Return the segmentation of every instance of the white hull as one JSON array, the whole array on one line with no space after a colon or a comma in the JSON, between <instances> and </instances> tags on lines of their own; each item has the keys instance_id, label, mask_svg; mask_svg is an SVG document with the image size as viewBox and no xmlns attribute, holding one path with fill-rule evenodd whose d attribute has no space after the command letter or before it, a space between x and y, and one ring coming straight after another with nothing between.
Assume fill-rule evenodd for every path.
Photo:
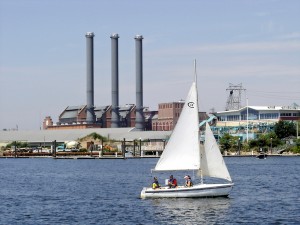
<instances>
[{"instance_id":1,"label":"white hull","mask_svg":"<svg viewBox=\"0 0 300 225\"><path fill-rule=\"evenodd\" d=\"M176 188L172 188L164 187L158 189L146 188L145 186L141 192L141 198L159 198L163 197L180 198L194 198L209 197L213 197L228 196L234 184L232 183L228 183L230 184L199 184L195 185L192 187L186 187L180 186Z\"/></svg>"}]
</instances>

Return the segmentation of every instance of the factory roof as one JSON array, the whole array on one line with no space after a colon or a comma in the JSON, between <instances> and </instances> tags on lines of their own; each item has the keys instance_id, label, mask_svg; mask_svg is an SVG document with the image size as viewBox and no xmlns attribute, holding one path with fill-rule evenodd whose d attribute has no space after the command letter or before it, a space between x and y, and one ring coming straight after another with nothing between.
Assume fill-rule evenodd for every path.
<instances>
[{"instance_id":1,"label":"factory roof","mask_svg":"<svg viewBox=\"0 0 300 225\"><path fill-rule=\"evenodd\" d=\"M72 118L76 118L78 116L78 112L82 110L85 106L83 105L79 106L68 106L62 113L60 117L61 119Z\"/></svg>"},{"instance_id":2,"label":"factory roof","mask_svg":"<svg viewBox=\"0 0 300 225\"><path fill-rule=\"evenodd\" d=\"M13 141L36 142L40 142L42 143L47 142L51 142L55 140L58 142L62 142L76 140L80 138L84 137L94 132L110 139L121 140L125 139L130 141L136 139L167 139L169 136L171 131L136 131L135 128L92 128L88 129L81 129L59 130L49 130L15 131L0 131L0 142L5 143L9 143Z\"/></svg>"},{"instance_id":3,"label":"factory roof","mask_svg":"<svg viewBox=\"0 0 300 225\"><path fill-rule=\"evenodd\" d=\"M95 107L94 112L96 116L96 118L101 118L104 113L108 110L110 106L101 106L99 107Z\"/></svg>"}]
</instances>

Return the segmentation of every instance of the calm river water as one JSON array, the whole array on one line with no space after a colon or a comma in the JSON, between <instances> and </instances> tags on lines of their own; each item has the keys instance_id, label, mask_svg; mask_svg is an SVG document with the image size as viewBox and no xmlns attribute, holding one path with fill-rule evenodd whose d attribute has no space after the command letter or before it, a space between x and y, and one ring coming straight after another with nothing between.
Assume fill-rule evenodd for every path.
<instances>
[{"instance_id":1,"label":"calm river water","mask_svg":"<svg viewBox=\"0 0 300 225\"><path fill-rule=\"evenodd\" d=\"M264 161L250 157L232 157L225 160L234 182L235 186L228 198L184 199L149 199L143 200L138 197L142 187L151 183L150 169L154 167L158 159L75 160L33 159L0 159L0 224L153 224L235 224L239 223L250 224L300 224L300 157L270 157ZM161 183L168 177L161 177ZM177 177L180 181L184 179Z\"/></svg>"}]
</instances>

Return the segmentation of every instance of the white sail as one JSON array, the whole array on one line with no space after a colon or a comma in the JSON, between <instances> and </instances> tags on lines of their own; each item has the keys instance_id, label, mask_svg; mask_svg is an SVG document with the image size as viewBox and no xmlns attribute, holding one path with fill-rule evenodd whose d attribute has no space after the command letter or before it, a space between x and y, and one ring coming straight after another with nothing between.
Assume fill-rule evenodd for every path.
<instances>
[{"instance_id":1,"label":"white sail","mask_svg":"<svg viewBox=\"0 0 300 225\"><path fill-rule=\"evenodd\" d=\"M231 182L232 181L229 173L217 143L214 136L208 123L206 123L205 138L204 150L203 152L201 148L201 171L203 176L206 176L220 178L225 179Z\"/></svg>"},{"instance_id":2,"label":"white sail","mask_svg":"<svg viewBox=\"0 0 300 225\"><path fill-rule=\"evenodd\" d=\"M166 146L154 170L158 171L165 170L163 171L172 170L198 170L200 167L199 134L199 129L198 104L196 83L194 82L190 89L183 108L178 121Z\"/></svg>"}]
</instances>

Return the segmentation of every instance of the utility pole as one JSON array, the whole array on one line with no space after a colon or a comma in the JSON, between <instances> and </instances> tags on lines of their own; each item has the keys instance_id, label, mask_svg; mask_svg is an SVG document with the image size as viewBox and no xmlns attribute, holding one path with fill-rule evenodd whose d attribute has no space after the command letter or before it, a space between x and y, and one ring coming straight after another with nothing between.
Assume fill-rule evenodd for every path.
<instances>
[{"instance_id":1,"label":"utility pole","mask_svg":"<svg viewBox=\"0 0 300 225\"><path fill-rule=\"evenodd\" d=\"M296 122L296 137L298 140L299 136L299 125L297 120Z\"/></svg>"},{"instance_id":2,"label":"utility pole","mask_svg":"<svg viewBox=\"0 0 300 225\"><path fill-rule=\"evenodd\" d=\"M239 110L241 107L241 99L242 91L245 91L246 89L242 87L242 83L238 84L239 85L235 85L231 83L230 83L228 88L225 90L229 90L230 92L230 93L227 100L226 105L225 111L234 110Z\"/></svg>"}]
</instances>

